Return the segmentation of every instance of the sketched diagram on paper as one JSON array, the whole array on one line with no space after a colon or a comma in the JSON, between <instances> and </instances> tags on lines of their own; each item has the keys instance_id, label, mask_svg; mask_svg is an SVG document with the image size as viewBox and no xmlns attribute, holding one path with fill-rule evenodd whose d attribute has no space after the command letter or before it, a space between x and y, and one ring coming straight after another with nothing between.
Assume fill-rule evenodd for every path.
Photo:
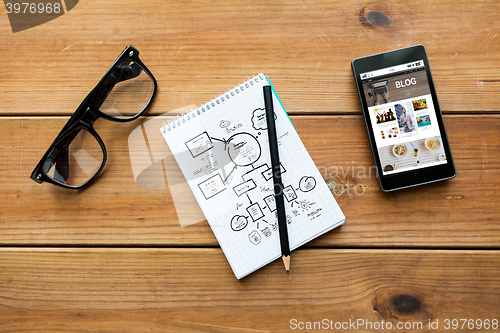
<instances>
[{"instance_id":1,"label":"sketched diagram on paper","mask_svg":"<svg viewBox=\"0 0 500 333\"><path fill-rule=\"evenodd\" d=\"M270 160L268 149L263 150L268 144L266 115L264 108L257 108L252 111L251 123L241 119L234 125L229 119L221 119L219 123L219 133L202 132L185 143L193 159L199 160L203 166L195 171L193 176L204 175L209 176L197 184L204 198L208 202L223 192L231 191L236 203L235 209L237 212L228 223L233 231L239 233L247 233L249 242L255 245L259 245L263 239L270 237L278 231L277 217L272 170L269 164L261 161L264 154L266 162ZM313 176L303 175L286 177L287 168L281 163L281 174L286 174L283 178L283 193L286 200L287 223L290 224L300 216L313 220L321 215L321 208L315 208L316 202L308 199L309 194L313 192L316 186L316 180ZM289 133L283 133L278 139L279 144L286 139ZM308 213L314 209L314 213Z\"/></svg>"}]
</instances>

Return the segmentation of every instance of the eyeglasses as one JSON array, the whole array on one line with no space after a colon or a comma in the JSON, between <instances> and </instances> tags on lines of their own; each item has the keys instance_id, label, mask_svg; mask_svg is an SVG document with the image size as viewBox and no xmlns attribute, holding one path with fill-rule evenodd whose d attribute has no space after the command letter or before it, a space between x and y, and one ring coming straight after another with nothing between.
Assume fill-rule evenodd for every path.
<instances>
[{"instance_id":1,"label":"eyeglasses","mask_svg":"<svg viewBox=\"0 0 500 333\"><path fill-rule=\"evenodd\" d=\"M98 176L103 169L107 158L105 145L93 127L93 123L100 118L117 122L127 122L138 118L151 104L157 89L157 82L152 74L139 58L139 51L132 46L127 46L95 88L90 92L65 125L33 171L30 178L39 183L45 182L66 188L75 189L81 188Z\"/></svg>"}]
</instances>

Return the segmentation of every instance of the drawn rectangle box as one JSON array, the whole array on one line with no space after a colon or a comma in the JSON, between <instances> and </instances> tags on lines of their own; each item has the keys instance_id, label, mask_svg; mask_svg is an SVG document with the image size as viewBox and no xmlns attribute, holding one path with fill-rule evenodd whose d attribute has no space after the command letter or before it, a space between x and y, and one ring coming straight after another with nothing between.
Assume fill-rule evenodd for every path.
<instances>
[{"instance_id":1,"label":"drawn rectangle box","mask_svg":"<svg viewBox=\"0 0 500 333\"><path fill-rule=\"evenodd\" d=\"M276 209L276 204L275 197L274 195L270 195L266 197L265 196L264 200L267 206L271 212L275 211Z\"/></svg>"},{"instance_id":2,"label":"drawn rectangle box","mask_svg":"<svg viewBox=\"0 0 500 333\"><path fill-rule=\"evenodd\" d=\"M269 169L268 165L267 164L263 164L250 171L245 174L242 175L243 180L247 181L252 179L257 180L261 177L260 176L259 174L261 174L266 171L265 170Z\"/></svg>"},{"instance_id":3,"label":"drawn rectangle box","mask_svg":"<svg viewBox=\"0 0 500 333\"><path fill-rule=\"evenodd\" d=\"M283 193L288 202L290 202L293 200L297 199L297 195L295 191L292 187L291 185L290 185L283 188Z\"/></svg>"},{"instance_id":4,"label":"drawn rectangle box","mask_svg":"<svg viewBox=\"0 0 500 333\"><path fill-rule=\"evenodd\" d=\"M203 132L185 143L193 158L194 158L213 148L213 144L207 132Z\"/></svg>"},{"instance_id":5,"label":"drawn rectangle box","mask_svg":"<svg viewBox=\"0 0 500 333\"><path fill-rule=\"evenodd\" d=\"M255 182L251 179L249 179L249 180L242 183L233 187L234 192L235 192L238 197L247 192L255 188L256 188L256 186Z\"/></svg>"},{"instance_id":6,"label":"drawn rectangle box","mask_svg":"<svg viewBox=\"0 0 500 333\"><path fill-rule=\"evenodd\" d=\"M264 217L264 215L258 203L255 203L251 205L246 209L247 211L254 221L255 221L263 217Z\"/></svg>"},{"instance_id":7,"label":"drawn rectangle box","mask_svg":"<svg viewBox=\"0 0 500 333\"><path fill-rule=\"evenodd\" d=\"M271 179L272 179L273 175L272 174L272 168L268 168L268 169L262 172L262 175L266 180L267 181ZM281 174L282 174L286 172L286 170L280 162L280 170Z\"/></svg>"},{"instance_id":8,"label":"drawn rectangle box","mask_svg":"<svg viewBox=\"0 0 500 333\"><path fill-rule=\"evenodd\" d=\"M226 188L222 179L221 175L217 173L213 176L207 179L198 185L198 186L205 197L205 199L209 199L219 193L226 189Z\"/></svg>"}]
</instances>

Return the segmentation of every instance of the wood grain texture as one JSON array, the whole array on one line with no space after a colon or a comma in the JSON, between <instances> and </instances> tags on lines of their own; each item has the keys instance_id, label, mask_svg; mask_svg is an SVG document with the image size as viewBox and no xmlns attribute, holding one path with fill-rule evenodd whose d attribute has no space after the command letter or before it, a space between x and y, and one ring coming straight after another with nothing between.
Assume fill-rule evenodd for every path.
<instances>
[{"instance_id":1,"label":"wood grain texture","mask_svg":"<svg viewBox=\"0 0 500 333\"><path fill-rule=\"evenodd\" d=\"M453 0L381 1L284 1L238 0L233 1L85 0L61 17L31 29L12 34L6 12L0 9L0 230L0 332L290 332L290 319L302 322L365 320L374 323L422 323L422 329L334 329L330 331L385 332L443 332L446 319L500 319L500 223L500 119L498 101L500 94L500 1ZM133 173L164 153L156 136L129 145L129 134L157 132L152 117L182 107L201 104L259 72L268 74L304 143L347 217L345 225L293 252L290 279L286 276L281 262L275 261L240 281L235 278L206 221L181 228L171 193L182 181L170 157L140 175L141 187L135 184ZM426 47L458 174L453 180L385 194L378 187L350 66L352 59L417 44ZM141 58L158 80L159 91L146 117L126 125L100 121L95 124L108 149L108 161L104 171L92 186L77 192L34 183L28 176L62 126L128 44L138 47ZM155 170L168 173L168 180L157 181ZM495 331L463 328L449 332ZM439 322L439 328L429 330L428 321ZM142 158L130 157L146 151L146 157ZM189 206L189 217L199 215Z\"/></svg>"},{"instance_id":2,"label":"wood grain texture","mask_svg":"<svg viewBox=\"0 0 500 333\"><path fill-rule=\"evenodd\" d=\"M347 218L345 225L312 242L309 246L376 247L463 247L498 248L500 237L499 213L500 185L500 158L499 115L481 116L444 116L457 172L456 179L392 193L384 193L379 189L361 116L293 116L292 121L307 149L332 191ZM128 136L142 121L120 124L104 121L95 124L108 149L108 161L103 172L91 187L79 192L61 189L49 184L39 185L29 179L30 173L67 118L57 117L43 118L0 118L0 137L4 158L0 160L0 198L3 208L0 218L0 245L107 245L218 246L208 224L204 222L185 227L180 227L169 189L154 190L141 188L134 183L129 155ZM169 180L172 186L180 180Z\"/></svg>"},{"instance_id":3,"label":"wood grain texture","mask_svg":"<svg viewBox=\"0 0 500 333\"><path fill-rule=\"evenodd\" d=\"M404 323L422 322L422 329L406 330L413 332L436 332L426 328L430 320L439 322L442 331L444 320L465 318L498 319L500 290L500 253L496 251L338 250L294 250L290 278L285 275L280 261L276 261L240 281L236 280L220 249L27 249L23 250L4 248L0 251L0 330L4 332L86 332L95 330L105 332L289 332L291 318L303 322L329 320L334 322L357 321ZM356 332L383 331L362 328ZM455 332L468 332L473 330L460 329Z\"/></svg>"},{"instance_id":4,"label":"wood grain texture","mask_svg":"<svg viewBox=\"0 0 500 333\"><path fill-rule=\"evenodd\" d=\"M500 8L499 1L386 1L382 2L322 1L306 2L299 0L276 2L248 0L242 1L128 1L126 6L119 0L100 1L79 1L73 10L51 22L15 34L11 32L6 12L0 11L0 51L3 57L0 72L0 115L70 115L86 95L95 85L126 45L133 44L141 51L141 57L158 79L159 93L150 113L158 114L190 104L201 104L258 72L269 75L282 100L287 101L289 113L360 113L350 63L355 58L417 44L426 45L442 108L446 112L498 112L498 96L500 92L500 52L498 15ZM386 19L381 26L372 17L371 12L380 12Z\"/></svg>"}]
</instances>

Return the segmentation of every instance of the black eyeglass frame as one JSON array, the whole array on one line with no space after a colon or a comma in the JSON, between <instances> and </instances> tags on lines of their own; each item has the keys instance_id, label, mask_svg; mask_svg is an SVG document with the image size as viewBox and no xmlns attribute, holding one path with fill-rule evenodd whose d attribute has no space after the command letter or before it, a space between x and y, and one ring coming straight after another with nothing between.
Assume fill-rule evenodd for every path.
<instances>
[{"instance_id":1,"label":"black eyeglass frame","mask_svg":"<svg viewBox=\"0 0 500 333\"><path fill-rule=\"evenodd\" d=\"M116 122L128 122L136 119L145 112L152 102L157 91L157 82L153 75L139 58L139 51L129 44L98 83L82 102L59 133L33 171L30 178L40 184L45 182L65 188L74 189L80 189L88 184L98 176L102 171L107 159L107 152L103 141L93 127L93 123L100 118ZM101 147L103 154L103 160L101 165L97 172L88 180L84 183L79 185L71 185L60 182L48 176L44 171L44 164L50 154L61 142L78 129L83 129L92 134ZM131 117L125 118L115 118L106 114L99 110L100 107L108 95L112 90L115 84L120 81L115 80L114 85L106 88L105 83L110 80L112 74L117 68L119 64L127 60L132 61L151 78L153 85L153 91L150 98L141 111ZM97 99L100 95L102 99L99 104Z\"/></svg>"}]
</instances>

